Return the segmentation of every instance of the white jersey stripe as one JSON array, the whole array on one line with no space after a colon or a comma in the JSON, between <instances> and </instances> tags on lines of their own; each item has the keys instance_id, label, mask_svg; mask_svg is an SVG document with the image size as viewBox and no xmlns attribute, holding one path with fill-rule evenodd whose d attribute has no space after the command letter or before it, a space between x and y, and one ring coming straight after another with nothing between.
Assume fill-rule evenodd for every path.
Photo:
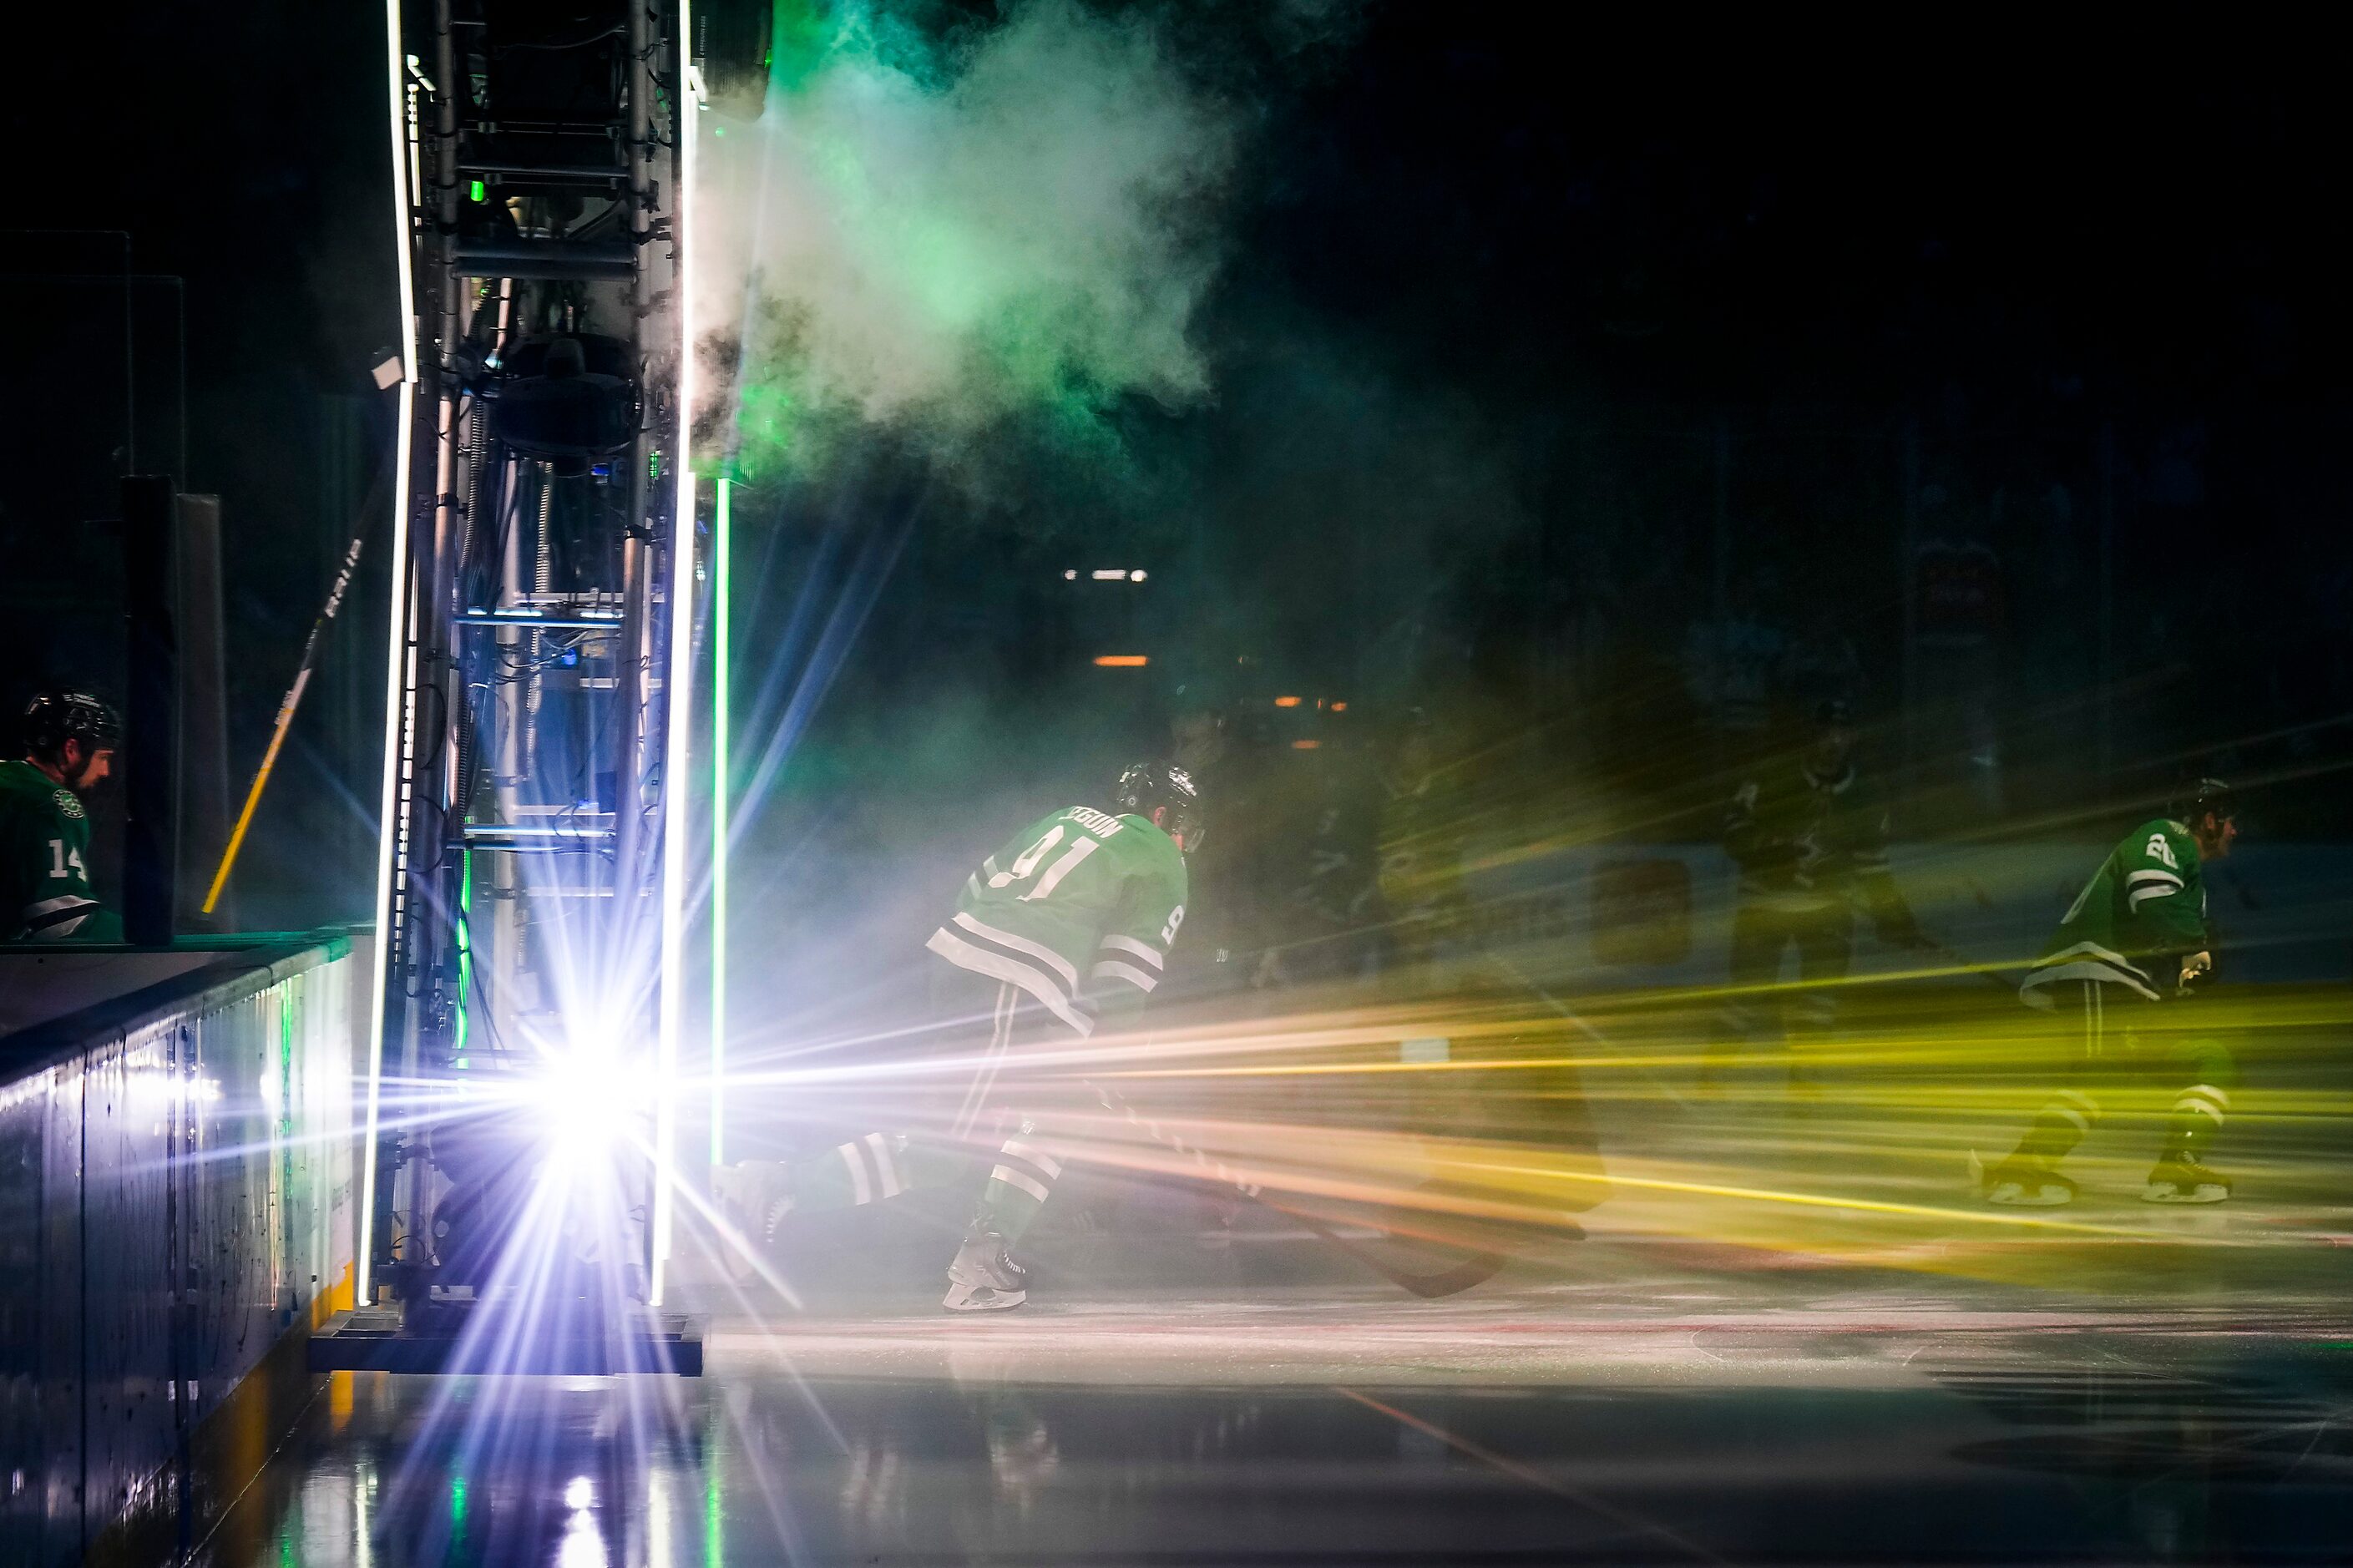
<instances>
[{"instance_id":1,"label":"white jersey stripe","mask_svg":"<svg viewBox=\"0 0 2353 1568\"><path fill-rule=\"evenodd\" d=\"M29 903L24 908L23 915L28 921L53 911L86 905L94 905L97 900L79 895L69 894Z\"/></svg>"},{"instance_id":2,"label":"white jersey stripe","mask_svg":"<svg viewBox=\"0 0 2353 1568\"><path fill-rule=\"evenodd\" d=\"M866 1169L860 1143L850 1142L839 1146L838 1151L844 1162L852 1183L854 1205L864 1205L874 1200L873 1186Z\"/></svg>"},{"instance_id":3,"label":"white jersey stripe","mask_svg":"<svg viewBox=\"0 0 2353 1568\"><path fill-rule=\"evenodd\" d=\"M27 937L36 940L50 940L73 934L89 917L100 908L96 900L77 896L69 896L42 901L29 908L23 919L23 929Z\"/></svg>"},{"instance_id":4,"label":"white jersey stripe","mask_svg":"<svg viewBox=\"0 0 2353 1568\"><path fill-rule=\"evenodd\" d=\"M1148 993L1156 987L1159 978L1124 962L1106 961L1096 963L1091 971L1091 978L1104 978L1124 980Z\"/></svg>"},{"instance_id":5,"label":"white jersey stripe","mask_svg":"<svg viewBox=\"0 0 2353 1568\"><path fill-rule=\"evenodd\" d=\"M1015 986L1037 999L1082 1038L1092 1035L1094 1022L1071 1005L1067 994L1055 984L1050 975L1010 956L970 944L942 926L925 944L930 951L958 966Z\"/></svg>"},{"instance_id":6,"label":"white jersey stripe","mask_svg":"<svg viewBox=\"0 0 2353 1568\"><path fill-rule=\"evenodd\" d=\"M1065 993L1078 989L1078 975L1074 967L1060 954L1046 945L984 923L967 913L960 911L954 916L954 923L966 931L1014 951L1045 962L1063 980Z\"/></svg>"},{"instance_id":7,"label":"white jersey stripe","mask_svg":"<svg viewBox=\"0 0 2353 1568\"><path fill-rule=\"evenodd\" d=\"M904 1189L884 1138L881 1133L869 1133L863 1140L871 1152L876 1172L882 1188L881 1196L885 1199L898 1195Z\"/></svg>"},{"instance_id":8,"label":"white jersey stripe","mask_svg":"<svg viewBox=\"0 0 2353 1568\"><path fill-rule=\"evenodd\" d=\"M1159 951L1142 942L1122 935L1113 934L1101 939L1100 947L1126 952L1143 959L1156 970L1164 968L1164 961Z\"/></svg>"}]
</instances>

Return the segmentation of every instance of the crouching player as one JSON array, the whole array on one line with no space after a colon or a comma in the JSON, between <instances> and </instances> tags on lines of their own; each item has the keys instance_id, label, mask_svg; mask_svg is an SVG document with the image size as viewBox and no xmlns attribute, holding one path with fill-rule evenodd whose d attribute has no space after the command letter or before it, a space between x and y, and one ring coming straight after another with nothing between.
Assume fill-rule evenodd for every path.
<instances>
[{"instance_id":1,"label":"crouching player","mask_svg":"<svg viewBox=\"0 0 2353 1568\"><path fill-rule=\"evenodd\" d=\"M1114 813L1081 805L1056 812L1018 835L969 876L952 916L928 938L928 978L944 1037L958 1047L953 1081L918 1124L879 1129L796 1165L757 1161L713 1169L713 1193L744 1242L765 1246L793 1215L876 1202L987 1172L976 1212L949 1269L945 1308L964 1312L1014 1309L1026 1300L1025 1272L1010 1255L1048 1199L1062 1166L1027 1139L1018 1070L1000 1082L1010 1055L1024 1047L1067 1047L1138 1012L1158 982L1186 912L1187 856L1199 842L1199 802L1192 778L1181 768L1152 762L1127 767L1113 792Z\"/></svg>"},{"instance_id":2,"label":"crouching player","mask_svg":"<svg viewBox=\"0 0 2353 1568\"><path fill-rule=\"evenodd\" d=\"M2204 1162L2228 1110L2236 1071L2232 1054L2184 1004L2214 970L2202 867L2228 854L2237 832L2232 797L2220 780L2199 780L2170 816L2145 822L2111 850L2062 921L2059 931L2022 983L2021 999L2062 1018L2073 1068L2035 1119L2011 1156L1977 1175L1986 1202L2012 1206L2059 1206L2073 1201L2077 1188L2057 1167L2100 1118L2102 1082L2122 1071L2166 1076L2178 1091L2165 1141L2141 1196L2153 1204L2211 1204L2230 1197L2230 1184Z\"/></svg>"}]
</instances>

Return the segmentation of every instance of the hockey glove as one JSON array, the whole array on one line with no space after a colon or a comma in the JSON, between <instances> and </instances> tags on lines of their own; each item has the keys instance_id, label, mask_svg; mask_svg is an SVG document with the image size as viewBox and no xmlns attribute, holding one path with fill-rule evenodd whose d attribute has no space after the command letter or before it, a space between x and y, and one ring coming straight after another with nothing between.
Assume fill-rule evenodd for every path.
<instances>
[{"instance_id":1,"label":"hockey glove","mask_svg":"<svg viewBox=\"0 0 2353 1568\"><path fill-rule=\"evenodd\" d=\"M2213 969L2211 955L2205 951L2187 955L2182 959L2177 986L2178 994L2189 994L2194 986L2211 976Z\"/></svg>"}]
</instances>

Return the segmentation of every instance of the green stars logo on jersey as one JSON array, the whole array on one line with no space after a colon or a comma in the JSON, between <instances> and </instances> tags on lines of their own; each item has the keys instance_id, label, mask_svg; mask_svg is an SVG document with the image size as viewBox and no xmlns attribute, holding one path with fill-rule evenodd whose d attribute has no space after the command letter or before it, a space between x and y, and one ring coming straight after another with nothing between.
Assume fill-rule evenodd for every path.
<instances>
[{"instance_id":1,"label":"green stars logo on jersey","mask_svg":"<svg viewBox=\"0 0 2353 1568\"><path fill-rule=\"evenodd\" d=\"M79 820L86 817L86 811L79 798L70 790L61 787L54 790L54 800L59 813L67 818Z\"/></svg>"}]
</instances>

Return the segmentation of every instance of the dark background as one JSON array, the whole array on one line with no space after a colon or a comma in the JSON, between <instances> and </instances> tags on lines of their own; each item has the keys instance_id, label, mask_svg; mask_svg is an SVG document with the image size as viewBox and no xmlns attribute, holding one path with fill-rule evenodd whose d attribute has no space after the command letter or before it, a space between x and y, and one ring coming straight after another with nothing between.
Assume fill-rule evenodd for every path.
<instances>
[{"instance_id":1,"label":"dark background","mask_svg":"<svg viewBox=\"0 0 2353 1568\"><path fill-rule=\"evenodd\" d=\"M1279 691L1354 700L1335 746L1433 706L1466 749L1508 735L1534 767L1604 780L1620 824L1689 831L1736 736L1693 665L1726 623L1852 646L1851 684L1879 766L1903 778L1916 833L2079 827L2190 771L2228 769L2273 835L2337 837L2350 668L2342 135L2321 41L2163 13L2076 32L2023 15L1805 27L1683 11L1562 24L1551 7L1179 6L1163 17L1183 67L1248 113L1219 285L1198 324L1219 384L1208 408L1120 414L1128 465L1116 484L1034 466L1022 487L972 498L883 438L854 472L744 498L744 721L755 754L797 700L775 787L814 809L928 740L902 790L986 777L1018 794L1157 734L1177 681L1253 705ZM367 369L395 331L379 13L372 6L132 7L50 20L10 99L11 140L31 177L17 227L128 232L133 286L127 395L121 238L13 234L0 530L0 682L121 683L107 515L126 446L223 500L228 550L232 773L240 789L389 439ZM373 809L381 577L364 576L239 873L248 921L288 924L361 912ZM1990 551L1995 602L1936 647L1905 636L1920 545ZM799 599L865 616L825 655L784 629ZM1063 569L1147 566L1152 583L1118 602L1068 590ZM1155 658L1145 672L1095 671L1086 658L1133 646ZM986 26L985 9L931 7L932 26ZM1767 732L1803 705L1781 681Z\"/></svg>"}]
</instances>

